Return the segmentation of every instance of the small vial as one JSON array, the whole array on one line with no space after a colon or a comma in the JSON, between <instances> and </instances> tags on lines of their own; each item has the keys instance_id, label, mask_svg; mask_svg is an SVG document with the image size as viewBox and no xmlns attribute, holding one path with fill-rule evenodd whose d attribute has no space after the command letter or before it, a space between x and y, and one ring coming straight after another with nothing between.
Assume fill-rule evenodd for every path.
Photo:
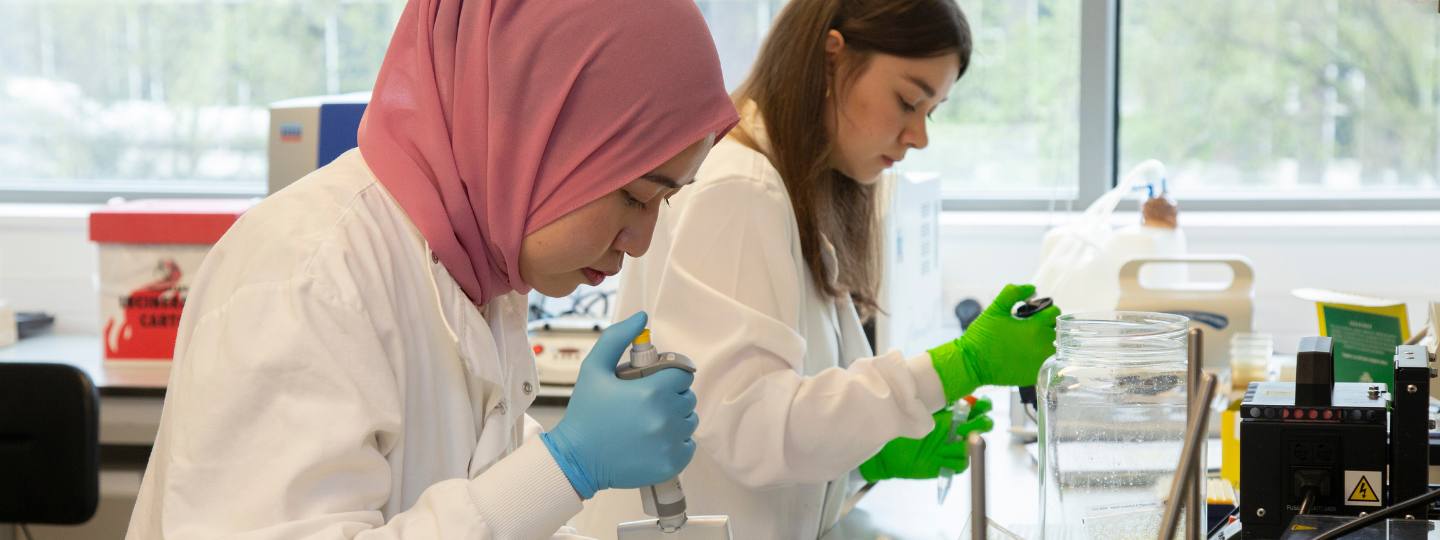
<instances>
[{"instance_id":1,"label":"small vial","mask_svg":"<svg viewBox=\"0 0 1440 540\"><path fill-rule=\"evenodd\" d=\"M952 404L952 421L947 439L947 443L956 443L962 440L957 431L960 425L967 421L970 410L977 400L974 396L964 396ZM950 488L956 471L942 467L937 478L937 502L943 504Z\"/></svg>"}]
</instances>

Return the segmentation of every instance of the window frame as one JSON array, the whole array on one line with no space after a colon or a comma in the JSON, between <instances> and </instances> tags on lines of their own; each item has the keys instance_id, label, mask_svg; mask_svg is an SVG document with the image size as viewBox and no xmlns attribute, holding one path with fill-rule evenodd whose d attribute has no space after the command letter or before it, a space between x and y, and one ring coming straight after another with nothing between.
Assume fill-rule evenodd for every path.
<instances>
[{"instance_id":1,"label":"window frame","mask_svg":"<svg viewBox=\"0 0 1440 540\"><path fill-rule=\"evenodd\" d=\"M1078 128L1077 190L1074 197L1059 199L1042 194L981 194L950 190L943 192L942 210L948 211L1048 211L1086 208L1118 182L1119 97L1121 0L1080 0ZM1386 195L1302 193L1297 194L1243 193L1182 194L1185 210L1210 211L1313 211L1440 210L1440 192L1430 194ZM58 188L0 184L0 201L27 203L101 203L113 198L252 198L265 196L263 179L259 179L259 191L240 190L233 184L179 181L134 183L133 187L105 181ZM1122 202L1122 209L1136 209L1136 201Z\"/></svg>"},{"instance_id":2,"label":"window frame","mask_svg":"<svg viewBox=\"0 0 1440 540\"><path fill-rule=\"evenodd\" d=\"M0 202L17 203L100 204L115 198L136 199L209 198L229 199L262 198L267 195L263 183L258 185L259 191L238 190L229 184L206 187L207 182L198 181L188 182L178 180L161 183L146 182L143 187L132 187L108 185L102 188L94 184L83 184L66 189L50 188L30 188L14 186L0 186ZM114 184L119 182L105 181L96 183Z\"/></svg>"}]
</instances>

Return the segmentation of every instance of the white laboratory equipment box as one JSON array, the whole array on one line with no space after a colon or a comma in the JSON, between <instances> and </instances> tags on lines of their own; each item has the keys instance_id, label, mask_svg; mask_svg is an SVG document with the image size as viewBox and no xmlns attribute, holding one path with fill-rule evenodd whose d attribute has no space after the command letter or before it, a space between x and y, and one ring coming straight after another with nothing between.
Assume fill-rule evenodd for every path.
<instances>
[{"instance_id":1,"label":"white laboratory equipment box","mask_svg":"<svg viewBox=\"0 0 1440 540\"><path fill-rule=\"evenodd\" d=\"M297 98L272 103L270 107L270 130L268 138L268 193L276 192L315 170L333 161L336 157L357 146L357 132L370 96L368 92L350 94Z\"/></svg>"},{"instance_id":2,"label":"white laboratory equipment box","mask_svg":"<svg viewBox=\"0 0 1440 540\"><path fill-rule=\"evenodd\" d=\"M883 268L878 301L881 310L875 317L875 353L880 354L897 349L910 354L927 349L958 336L950 310L946 308L943 297L943 276L940 258L940 241L941 183L937 175L905 174L887 174L880 185L880 217L882 221Z\"/></svg>"}]
</instances>

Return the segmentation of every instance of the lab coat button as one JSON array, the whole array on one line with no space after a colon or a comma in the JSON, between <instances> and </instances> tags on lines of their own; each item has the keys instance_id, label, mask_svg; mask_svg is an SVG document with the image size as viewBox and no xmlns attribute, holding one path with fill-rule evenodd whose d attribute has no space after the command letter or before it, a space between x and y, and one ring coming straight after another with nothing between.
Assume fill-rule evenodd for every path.
<instances>
[{"instance_id":1,"label":"lab coat button","mask_svg":"<svg viewBox=\"0 0 1440 540\"><path fill-rule=\"evenodd\" d=\"M506 414L508 410L507 402L501 401L496 405L496 410L501 414Z\"/></svg>"},{"instance_id":2,"label":"lab coat button","mask_svg":"<svg viewBox=\"0 0 1440 540\"><path fill-rule=\"evenodd\" d=\"M527 381L523 383L522 388L523 392L527 395L533 394L534 388L532 383Z\"/></svg>"},{"instance_id":3,"label":"lab coat button","mask_svg":"<svg viewBox=\"0 0 1440 540\"><path fill-rule=\"evenodd\" d=\"M432 262L437 264L440 263L440 258L438 254L439 253L432 252Z\"/></svg>"}]
</instances>

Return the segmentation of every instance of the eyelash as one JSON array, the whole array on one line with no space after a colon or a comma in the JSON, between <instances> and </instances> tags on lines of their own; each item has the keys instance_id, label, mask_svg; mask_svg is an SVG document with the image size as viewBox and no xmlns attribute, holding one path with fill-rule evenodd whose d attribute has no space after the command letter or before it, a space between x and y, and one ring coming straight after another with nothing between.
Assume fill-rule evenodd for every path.
<instances>
[{"instance_id":1,"label":"eyelash","mask_svg":"<svg viewBox=\"0 0 1440 540\"><path fill-rule=\"evenodd\" d=\"M625 199L625 203L629 206L637 208L641 210L645 210L648 208L647 204L634 197L627 192L624 193Z\"/></svg>"},{"instance_id":2,"label":"eyelash","mask_svg":"<svg viewBox=\"0 0 1440 540\"><path fill-rule=\"evenodd\" d=\"M917 111L917 107L907 102L901 97L897 97L903 112L910 113Z\"/></svg>"},{"instance_id":3,"label":"eyelash","mask_svg":"<svg viewBox=\"0 0 1440 540\"><path fill-rule=\"evenodd\" d=\"M906 113L912 113L917 111L919 109L914 105L912 105L904 100L904 98L897 96L901 109ZM933 120L933 110L926 114L926 118Z\"/></svg>"}]
</instances>

